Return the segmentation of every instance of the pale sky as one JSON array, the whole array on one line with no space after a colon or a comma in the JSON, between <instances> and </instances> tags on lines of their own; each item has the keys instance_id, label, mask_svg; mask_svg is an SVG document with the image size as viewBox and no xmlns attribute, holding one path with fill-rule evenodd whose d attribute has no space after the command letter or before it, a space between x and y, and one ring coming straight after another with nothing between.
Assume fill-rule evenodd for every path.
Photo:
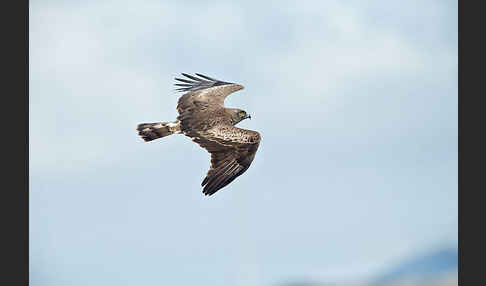
<instances>
[{"instance_id":1,"label":"pale sky","mask_svg":"<svg viewBox=\"0 0 486 286\"><path fill-rule=\"evenodd\" d=\"M376 274L387 265L409 255L444 245L457 245L457 1L240 1L48 1L32 0L30 4L30 285L222 285L274 286L292 279L305 278L327 281L358 279ZM135 130L137 123L175 120L178 95L174 90L174 78L182 73L198 73L244 85L245 89L229 96L225 105L244 109L253 117L238 126L259 131L263 141L249 170L210 198L203 195L200 184L209 167L209 154L186 137L179 134L145 144Z\"/></svg>"}]
</instances>

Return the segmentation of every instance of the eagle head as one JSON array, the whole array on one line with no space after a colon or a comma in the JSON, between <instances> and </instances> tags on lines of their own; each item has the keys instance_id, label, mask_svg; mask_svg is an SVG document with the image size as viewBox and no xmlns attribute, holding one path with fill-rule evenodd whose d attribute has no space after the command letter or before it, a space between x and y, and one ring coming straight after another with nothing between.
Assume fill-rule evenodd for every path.
<instances>
[{"instance_id":1,"label":"eagle head","mask_svg":"<svg viewBox=\"0 0 486 286\"><path fill-rule=\"evenodd\" d=\"M251 117L246 111L239 109L229 109L231 116L232 124L235 125L247 118L251 119Z\"/></svg>"}]
</instances>

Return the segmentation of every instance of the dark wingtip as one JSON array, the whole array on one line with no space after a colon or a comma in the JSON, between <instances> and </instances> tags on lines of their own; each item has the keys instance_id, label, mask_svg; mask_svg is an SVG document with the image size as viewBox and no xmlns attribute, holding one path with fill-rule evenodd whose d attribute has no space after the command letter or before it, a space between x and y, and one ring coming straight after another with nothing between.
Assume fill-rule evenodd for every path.
<instances>
[{"instance_id":1,"label":"dark wingtip","mask_svg":"<svg viewBox=\"0 0 486 286\"><path fill-rule=\"evenodd\" d=\"M203 194L206 196L212 196L215 192L208 191L204 191L203 189Z\"/></svg>"},{"instance_id":2,"label":"dark wingtip","mask_svg":"<svg viewBox=\"0 0 486 286\"><path fill-rule=\"evenodd\" d=\"M190 84L195 84L198 82L191 81L184 79L179 78L175 78L175 80Z\"/></svg>"},{"instance_id":3,"label":"dark wingtip","mask_svg":"<svg viewBox=\"0 0 486 286\"><path fill-rule=\"evenodd\" d=\"M199 82L203 80L201 79L196 77L185 73L181 73L182 75L190 79L197 81L199 81Z\"/></svg>"},{"instance_id":4,"label":"dark wingtip","mask_svg":"<svg viewBox=\"0 0 486 286\"><path fill-rule=\"evenodd\" d=\"M185 73L181 73L186 79L174 77L176 81L183 82L174 84L179 87L175 91L183 92L194 91L221 85L232 84L232 83L221 81L199 73L194 73L197 75L195 76Z\"/></svg>"},{"instance_id":5,"label":"dark wingtip","mask_svg":"<svg viewBox=\"0 0 486 286\"><path fill-rule=\"evenodd\" d=\"M194 73L198 76L204 78L211 81L219 81L208 76L203 75L199 73Z\"/></svg>"},{"instance_id":6,"label":"dark wingtip","mask_svg":"<svg viewBox=\"0 0 486 286\"><path fill-rule=\"evenodd\" d=\"M208 177L204 177L206 178L202 181L201 186L204 186L208 181Z\"/></svg>"},{"instance_id":7,"label":"dark wingtip","mask_svg":"<svg viewBox=\"0 0 486 286\"><path fill-rule=\"evenodd\" d=\"M205 195L210 196L212 195L221 189L220 185L212 186L209 185L209 184L204 187L203 192Z\"/></svg>"}]
</instances>

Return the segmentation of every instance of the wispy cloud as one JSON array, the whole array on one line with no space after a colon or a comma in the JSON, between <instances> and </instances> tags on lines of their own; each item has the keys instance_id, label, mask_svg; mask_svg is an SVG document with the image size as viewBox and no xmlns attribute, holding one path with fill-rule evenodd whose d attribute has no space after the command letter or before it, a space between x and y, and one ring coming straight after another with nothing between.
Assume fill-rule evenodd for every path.
<instances>
[{"instance_id":1,"label":"wispy cloud","mask_svg":"<svg viewBox=\"0 0 486 286\"><path fill-rule=\"evenodd\" d=\"M168 281L190 282L218 269L227 274L204 280L209 285L229 285L247 274L255 285L268 285L294 275L337 277L367 273L382 261L403 255L412 249L434 245L436 240L455 239L457 224L457 4L451 1L302 1L247 1L243 3L186 1L30 1L30 116L31 226L32 271L39 284L59 285L76 270L83 269L98 283L106 284L111 273L119 273L132 283L145 274L148 283L157 276L147 275L143 267L161 266ZM264 140L249 171L211 201L201 195L199 185L209 165L207 153L182 136L146 144L138 138L134 127L140 122L170 120L177 116L173 78L181 72L198 72L243 84L247 88L229 97L226 104L247 109L254 120L240 123L242 127L260 131ZM95 258L108 267L106 274L87 264ZM56 268L61 278L49 276ZM137 266L128 261L147 261ZM73 285L82 285L81 277Z\"/></svg>"}]
</instances>

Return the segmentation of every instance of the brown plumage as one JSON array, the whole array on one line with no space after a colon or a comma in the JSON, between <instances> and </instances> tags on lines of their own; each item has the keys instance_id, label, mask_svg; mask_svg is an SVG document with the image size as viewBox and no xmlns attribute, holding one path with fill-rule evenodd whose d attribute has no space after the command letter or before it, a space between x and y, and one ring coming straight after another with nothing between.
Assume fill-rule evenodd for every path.
<instances>
[{"instance_id":1,"label":"brown plumage","mask_svg":"<svg viewBox=\"0 0 486 286\"><path fill-rule=\"evenodd\" d=\"M236 124L247 118L251 118L246 112L240 109L228 108L224 107L224 100L230 94L244 88L242 85L220 81L200 74L194 76L182 73L187 79L175 78L182 83L177 83L178 91L187 92L179 98L177 108L179 115L175 122L144 123L137 126L140 135L145 141L149 141L170 135L181 133L191 138L211 154L211 164L210 169L202 183L204 195L211 195L230 183L248 169L254 158L261 139L258 132L235 127Z\"/></svg>"},{"instance_id":2,"label":"brown plumage","mask_svg":"<svg viewBox=\"0 0 486 286\"><path fill-rule=\"evenodd\" d=\"M177 121L173 122L169 122L147 123L142 123L137 126L137 131L139 131L139 135L146 141L150 141L170 135L175 134L181 133L180 122Z\"/></svg>"}]
</instances>

